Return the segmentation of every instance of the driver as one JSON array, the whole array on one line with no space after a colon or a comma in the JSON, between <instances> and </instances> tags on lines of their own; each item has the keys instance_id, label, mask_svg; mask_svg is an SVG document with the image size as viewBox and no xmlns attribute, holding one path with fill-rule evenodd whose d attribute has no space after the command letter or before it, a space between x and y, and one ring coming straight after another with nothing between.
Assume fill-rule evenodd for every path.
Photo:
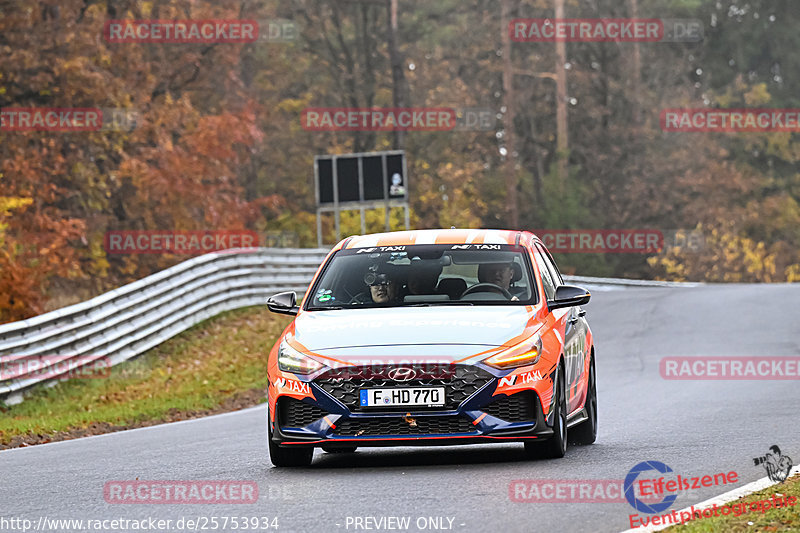
<instances>
[{"instance_id":1,"label":"driver","mask_svg":"<svg viewBox=\"0 0 800 533\"><path fill-rule=\"evenodd\" d=\"M516 289L511 288L511 284L514 276L513 259L512 261L499 263L484 263L479 265L478 272L478 278L480 283L488 283L496 285L504 290L512 293L511 301L519 301L519 296L513 292L520 292Z\"/></svg>"},{"instance_id":2,"label":"driver","mask_svg":"<svg viewBox=\"0 0 800 533\"><path fill-rule=\"evenodd\" d=\"M487 263L479 265L478 274L479 283L491 283L500 287L505 290L509 290L514 273L512 262L506 263Z\"/></svg>"}]
</instances>

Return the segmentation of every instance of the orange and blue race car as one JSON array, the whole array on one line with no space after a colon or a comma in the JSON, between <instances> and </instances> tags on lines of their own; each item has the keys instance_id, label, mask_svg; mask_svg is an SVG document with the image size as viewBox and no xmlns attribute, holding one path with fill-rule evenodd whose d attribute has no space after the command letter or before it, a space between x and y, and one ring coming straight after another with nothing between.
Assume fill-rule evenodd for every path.
<instances>
[{"instance_id":1,"label":"orange and blue race car","mask_svg":"<svg viewBox=\"0 0 800 533\"><path fill-rule=\"evenodd\" d=\"M565 455L568 443L592 444L597 436L597 409L595 355L591 331L580 306L590 301L587 290L565 284L549 252L535 235L522 231L452 229L407 231L350 237L336 244L316 273L301 306L293 292L278 293L267 301L270 311L296 316L270 352L268 360L268 437L271 462L277 466L303 466L311 463L315 446L329 452L354 452L357 447L522 442L529 456L557 458Z\"/></svg>"}]
</instances>

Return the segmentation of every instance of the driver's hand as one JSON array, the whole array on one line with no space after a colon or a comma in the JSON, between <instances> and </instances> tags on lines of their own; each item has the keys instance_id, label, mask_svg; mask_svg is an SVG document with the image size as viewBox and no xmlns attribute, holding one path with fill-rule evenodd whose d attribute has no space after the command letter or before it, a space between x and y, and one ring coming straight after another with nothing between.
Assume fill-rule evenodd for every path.
<instances>
[{"instance_id":1,"label":"driver's hand","mask_svg":"<svg viewBox=\"0 0 800 533\"><path fill-rule=\"evenodd\" d=\"M519 298L516 296L511 296L513 297L509 300L512 301L519 301Z\"/></svg>"}]
</instances>

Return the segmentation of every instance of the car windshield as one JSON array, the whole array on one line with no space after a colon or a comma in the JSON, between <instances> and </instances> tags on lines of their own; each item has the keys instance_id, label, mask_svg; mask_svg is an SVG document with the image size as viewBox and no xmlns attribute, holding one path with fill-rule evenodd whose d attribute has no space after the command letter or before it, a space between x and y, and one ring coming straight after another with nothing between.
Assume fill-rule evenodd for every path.
<instances>
[{"instance_id":1,"label":"car windshield","mask_svg":"<svg viewBox=\"0 0 800 533\"><path fill-rule=\"evenodd\" d=\"M422 245L390 246L341 250L333 256L309 294L306 310L320 310L324 309L445 305L529 305L536 302L536 292L531 281L531 270L523 247L497 244L456 244L452 245Z\"/></svg>"}]
</instances>

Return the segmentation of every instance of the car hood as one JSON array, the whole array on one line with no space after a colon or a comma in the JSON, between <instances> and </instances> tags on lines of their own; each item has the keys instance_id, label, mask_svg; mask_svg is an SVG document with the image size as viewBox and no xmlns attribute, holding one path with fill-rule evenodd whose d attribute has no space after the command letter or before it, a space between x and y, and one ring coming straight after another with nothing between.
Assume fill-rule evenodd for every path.
<instances>
[{"instance_id":1,"label":"car hood","mask_svg":"<svg viewBox=\"0 0 800 533\"><path fill-rule=\"evenodd\" d=\"M494 347L506 344L532 326L534 312L530 306L448 306L434 307L416 307L376 309L361 309L303 312L295 320L295 340L311 351L332 357L362 356L369 355L402 356L424 354L436 357L462 355L466 352L477 352L481 349L465 350L465 346ZM377 353L375 347L382 347Z\"/></svg>"}]
</instances>

